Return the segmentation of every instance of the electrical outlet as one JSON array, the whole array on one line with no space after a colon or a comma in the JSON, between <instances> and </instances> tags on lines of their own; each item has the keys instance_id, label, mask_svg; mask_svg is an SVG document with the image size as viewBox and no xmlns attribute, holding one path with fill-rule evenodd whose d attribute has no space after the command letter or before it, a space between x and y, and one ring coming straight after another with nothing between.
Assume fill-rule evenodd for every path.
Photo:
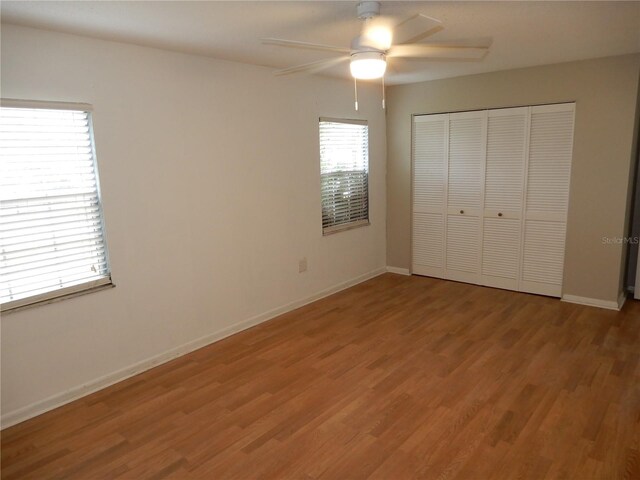
<instances>
[{"instance_id":1,"label":"electrical outlet","mask_svg":"<svg viewBox=\"0 0 640 480\"><path fill-rule=\"evenodd\" d=\"M299 260L299 273L302 273L307 271L307 258L305 257Z\"/></svg>"}]
</instances>

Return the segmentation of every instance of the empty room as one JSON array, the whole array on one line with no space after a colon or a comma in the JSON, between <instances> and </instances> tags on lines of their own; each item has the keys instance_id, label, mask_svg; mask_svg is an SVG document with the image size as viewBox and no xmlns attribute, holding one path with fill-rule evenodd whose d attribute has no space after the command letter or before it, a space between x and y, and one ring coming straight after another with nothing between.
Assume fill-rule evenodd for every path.
<instances>
[{"instance_id":1,"label":"empty room","mask_svg":"<svg viewBox=\"0 0 640 480\"><path fill-rule=\"evenodd\" d=\"M0 269L1 479L23 479L239 479L441 479L640 479L640 2L213 1L3 1L0 6Z\"/></svg>"}]
</instances>

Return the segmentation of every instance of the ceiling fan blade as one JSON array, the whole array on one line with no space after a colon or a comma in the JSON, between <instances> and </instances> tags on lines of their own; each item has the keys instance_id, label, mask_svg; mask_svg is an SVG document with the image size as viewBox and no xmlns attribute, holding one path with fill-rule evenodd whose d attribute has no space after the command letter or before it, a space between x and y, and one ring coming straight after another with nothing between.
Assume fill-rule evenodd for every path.
<instances>
[{"instance_id":1,"label":"ceiling fan blade","mask_svg":"<svg viewBox=\"0 0 640 480\"><path fill-rule=\"evenodd\" d=\"M402 44L413 43L421 40L440 31L444 28L440 21L422 14L418 14L402 22L395 27L393 33L393 40L394 44Z\"/></svg>"},{"instance_id":2,"label":"ceiling fan blade","mask_svg":"<svg viewBox=\"0 0 640 480\"><path fill-rule=\"evenodd\" d=\"M407 45L395 45L387 53L387 57L424 58L450 60L480 60L484 58L489 51L489 47L485 46L474 46L450 44L409 44Z\"/></svg>"},{"instance_id":3,"label":"ceiling fan blade","mask_svg":"<svg viewBox=\"0 0 640 480\"><path fill-rule=\"evenodd\" d=\"M336 57L338 58L325 59L291 67L273 72L277 76L281 76L298 73L314 73L341 63L350 59L350 56Z\"/></svg>"},{"instance_id":4,"label":"ceiling fan blade","mask_svg":"<svg viewBox=\"0 0 640 480\"><path fill-rule=\"evenodd\" d=\"M401 73L408 67L409 61L400 57L397 57L392 60L387 62L387 67L385 75L386 80L388 76L387 74L392 75L390 76L396 75Z\"/></svg>"},{"instance_id":5,"label":"ceiling fan blade","mask_svg":"<svg viewBox=\"0 0 640 480\"><path fill-rule=\"evenodd\" d=\"M261 39L263 44L273 45L292 48L300 48L316 50L327 51L342 53L351 53L349 48L327 45L296 41L280 39L270 38Z\"/></svg>"}]
</instances>

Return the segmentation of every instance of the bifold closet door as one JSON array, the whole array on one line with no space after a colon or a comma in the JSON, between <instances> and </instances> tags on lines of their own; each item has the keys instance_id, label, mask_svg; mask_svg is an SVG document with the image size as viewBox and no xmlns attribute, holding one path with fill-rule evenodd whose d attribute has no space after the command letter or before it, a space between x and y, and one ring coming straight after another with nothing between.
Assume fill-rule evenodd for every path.
<instances>
[{"instance_id":1,"label":"bifold closet door","mask_svg":"<svg viewBox=\"0 0 640 480\"><path fill-rule=\"evenodd\" d=\"M418 116L414 117L413 130L413 168L412 235L412 273L443 278L445 261L445 225L448 139L449 133L448 114Z\"/></svg>"},{"instance_id":2,"label":"bifold closet door","mask_svg":"<svg viewBox=\"0 0 640 480\"><path fill-rule=\"evenodd\" d=\"M565 241L572 155L574 120L574 103L531 107L529 149L526 191L524 211L523 253L520 290L527 292L561 297L563 274Z\"/></svg>"},{"instance_id":3,"label":"bifold closet door","mask_svg":"<svg viewBox=\"0 0 640 480\"><path fill-rule=\"evenodd\" d=\"M488 112L487 142L482 252L482 284L493 287L515 290L519 288L518 284L521 253L521 231L525 165L529 107L492 110Z\"/></svg>"},{"instance_id":4,"label":"bifold closet door","mask_svg":"<svg viewBox=\"0 0 640 480\"><path fill-rule=\"evenodd\" d=\"M413 150L412 273L551 296L561 296L574 126L574 104L552 105L422 116L414 117Z\"/></svg>"},{"instance_id":5,"label":"bifold closet door","mask_svg":"<svg viewBox=\"0 0 640 480\"><path fill-rule=\"evenodd\" d=\"M486 111L454 113L449 115L448 173L447 190L447 208L445 242L445 278L472 283L481 283L481 275L482 214L486 141Z\"/></svg>"}]
</instances>

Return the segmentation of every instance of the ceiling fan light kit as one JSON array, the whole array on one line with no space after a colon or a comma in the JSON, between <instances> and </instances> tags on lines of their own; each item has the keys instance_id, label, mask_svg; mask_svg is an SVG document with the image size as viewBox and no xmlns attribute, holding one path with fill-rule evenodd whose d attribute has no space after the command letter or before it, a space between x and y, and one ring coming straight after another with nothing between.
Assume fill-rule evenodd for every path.
<instances>
[{"instance_id":1,"label":"ceiling fan light kit","mask_svg":"<svg viewBox=\"0 0 640 480\"><path fill-rule=\"evenodd\" d=\"M386 58L383 52L358 52L351 55L350 66L350 72L355 79L360 79L364 80L377 79L383 77L386 69Z\"/></svg>"},{"instance_id":2,"label":"ceiling fan light kit","mask_svg":"<svg viewBox=\"0 0 640 480\"><path fill-rule=\"evenodd\" d=\"M351 48L279 39L264 39L263 43L280 46L318 50L339 54L341 56L321 60L276 71L275 75L285 75L304 72L313 73L349 61L351 75L354 79L356 99L355 105L357 111L357 80L382 79L383 98L382 105L385 109L384 88L385 75L388 61L394 58L430 58L440 60L482 60L488 51L488 46L466 45L461 42L448 44L438 43L416 43L442 30L443 26L440 21L422 14L417 14L398 24L390 18L380 16L380 1L360 1L356 8L357 16L363 23L361 34L352 40Z\"/></svg>"}]
</instances>

